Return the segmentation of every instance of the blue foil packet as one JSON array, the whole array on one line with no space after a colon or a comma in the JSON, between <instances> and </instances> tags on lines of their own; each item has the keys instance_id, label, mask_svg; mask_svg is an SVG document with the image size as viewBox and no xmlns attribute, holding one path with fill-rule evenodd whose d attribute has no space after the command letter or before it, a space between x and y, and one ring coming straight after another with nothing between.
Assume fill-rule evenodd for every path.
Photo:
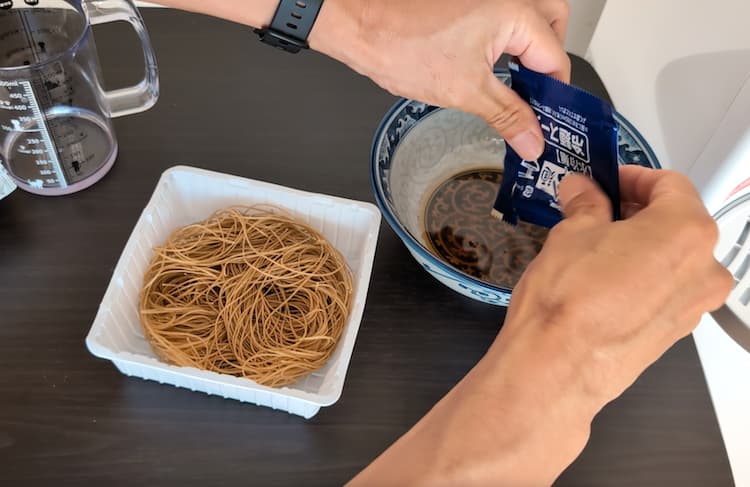
<instances>
[{"instance_id":1,"label":"blue foil packet","mask_svg":"<svg viewBox=\"0 0 750 487\"><path fill-rule=\"evenodd\" d=\"M558 186L563 177L570 172L581 173L593 178L610 198L613 210L613 219L619 219L619 208L620 204L617 147L618 126L614 119L613 109L608 103L581 89L561 82L549 76L534 72L512 61L509 65L513 90L532 107L540 123L545 141L545 149L538 161L525 161L508 145L503 178L492 214L515 226L519 219L534 224L550 228L563 219L558 202Z\"/></svg>"}]
</instances>

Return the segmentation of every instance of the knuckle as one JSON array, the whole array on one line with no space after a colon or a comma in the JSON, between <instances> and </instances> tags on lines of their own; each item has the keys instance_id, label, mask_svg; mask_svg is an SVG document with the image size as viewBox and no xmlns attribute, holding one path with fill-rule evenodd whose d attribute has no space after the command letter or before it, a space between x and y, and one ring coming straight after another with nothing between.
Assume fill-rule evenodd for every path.
<instances>
[{"instance_id":1,"label":"knuckle","mask_svg":"<svg viewBox=\"0 0 750 487\"><path fill-rule=\"evenodd\" d=\"M691 219L684 227L681 233L683 243L696 249L708 249L712 254L713 248L719 237L719 229L714 219L707 214Z\"/></svg>"},{"instance_id":2,"label":"knuckle","mask_svg":"<svg viewBox=\"0 0 750 487\"><path fill-rule=\"evenodd\" d=\"M566 0L556 0L556 8L559 13L560 18L568 18L570 14L570 3Z\"/></svg>"},{"instance_id":3,"label":"knuckle","mask_svg":"<svg viewBox=\"0 0 750 487\"><path fill-rule=\"evenodd\" d=\"M707 275L708 278L704 280L703 288L705 291L705 298L700 310L701 312L714 310L719 308L726 300L729 295L735 287L735 280L731 273L716 262L712 268L712 272Z\"/></svg>"},{"instance_id":4,"label":"knuckle","mask_svg":"<svg viewBox=\"0 0 750 487\"><path fill-rule=\"evenodd\" d=\"M566 203L564 209L566 213L592 215L599 215L603 213L611 214L611 204L607 196L600 191L587 191L577 195L572 199Z\"/></svg>"},{"instance_id":5,"label":"knuckle","mask_svg":"<svg viewBox=\"0 0 750 487\"><path fill-rule=\"evenodd\" d=\"M715 221L707 214L704 216L694 217L684 222L678 227L673 227L674 232L670 232L670 237L664 241L665 245L664 251L665 263L670 269L683 268L702 268L709 260L714 261L713 250L718 237L718 228Z\"/></svg>"},{"instance_id":6,"label":"knuckle","mask_svg":"<svg viewBox=\"0 0 750 487\"><path fill-rule=\"evenodd\" d=\"M695 188L691 181L686 175L674 170L661 170L662 177L669 182L670 185L676 188L679 188L683 190L686 188Z\"/></svg>"},{"instance_id":7,"label":"knuckle","mask_svg":"<svg viewBox=\"0 0 750 487\"><path fill-rule=\"evenodd\" d=\"M702 220L703 232L712 251L718 241L720 236L720 231L717 222L711 216L707 215Z\"/></svg>"},{"instance_id":8,"label":"knuckle","mask_svg":"<svg viewBox=\"0 0 750 487\"><path fill-rule=\"evenodd\" d=\"M729 294L733 289L735 285L735 280L732 274L726 269L719 264L719 268L717 282L718 280L717 288L722 298L721 297L722 303Z\"/></svg>"},{"instance_id":9,"label":"knuckle","mask_svg":"<svg viewBox=\"0 0 750 487\"><path fill-rule=\"evenodd\" d=\"M520 124L524 118L522 108L516 105L508 105L495 112L487 118L488 123L501 133L511 128Z\"/></svg>"}]
</instances>

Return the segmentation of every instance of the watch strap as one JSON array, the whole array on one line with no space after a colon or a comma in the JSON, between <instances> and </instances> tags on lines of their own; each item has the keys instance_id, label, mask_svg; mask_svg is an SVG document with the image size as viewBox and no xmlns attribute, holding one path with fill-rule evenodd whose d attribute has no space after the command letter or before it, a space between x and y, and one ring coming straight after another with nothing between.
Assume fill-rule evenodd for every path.
<instances>
[{"instance_id":1,"label":"watch strap","mask_svg":"<svg viewBox=\"0 0 750 487\"><path fill-rule=\"evenodd\" d=\"M270 25L266 28L254 30L260 37L261 41L288 52L295 53L308 47L307 39L313 27L323 3L323 0L280 0L279 4Z\"/></svg>"}]
</instances>

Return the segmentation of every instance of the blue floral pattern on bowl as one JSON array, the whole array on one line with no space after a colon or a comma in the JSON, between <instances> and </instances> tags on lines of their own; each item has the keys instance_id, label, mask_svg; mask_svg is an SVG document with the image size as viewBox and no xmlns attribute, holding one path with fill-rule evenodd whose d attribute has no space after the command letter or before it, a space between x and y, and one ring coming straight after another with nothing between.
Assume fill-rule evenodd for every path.
<instances>
[{"instance_id":1,"label":"blue floral pattern on bowl","mask_svg":"<svg viewBox=\"0 0 750 487\"><path fill-rule=\"evenodd\" d=\"M377 203L388 223L403 242L412 255L429 274L448 287L465 296L493 305L508 306L512 290L503 288L484 282L455 269L431 253L406 227L399 219L395 210L392 191L391 173L394 156L401 143L411 130L427 118L443 109L413 100L402 99L393 106L383 119L374 137L371 154L371 177ZM615 113L615 119L619 126L618 139L618 161L621 165L632 164L655 168L661 167L653 151L644 138L622 115ZM507 84L511 83L509 71L496 71L497 77Z\"/></svg>"}]
</instances>

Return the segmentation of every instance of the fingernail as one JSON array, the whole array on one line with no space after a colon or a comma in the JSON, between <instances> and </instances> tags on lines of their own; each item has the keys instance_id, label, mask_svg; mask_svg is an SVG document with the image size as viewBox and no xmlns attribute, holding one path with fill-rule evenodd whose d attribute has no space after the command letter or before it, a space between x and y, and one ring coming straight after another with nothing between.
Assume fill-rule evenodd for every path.
<instances>
[{"instance_id":1,"label":"fingernail","mask_svg":"<svg viewBox=\"0 0 750 487\"><path fill-rule=\"evenodd\" d=\"M513 148L524 160L533 161L538 159L542 155L544 148L544 141L535 133L529 130L527 130L515 136L509 140L509 143Z\"/></svg>"},{"instance_id":2,"label":"fingernail","mask_svg":"<svg viewBox=\"0 0 750 487\"><path fill-rule=\"evenodd\" d=\"M580 175L573 172L567 172L558 185L558 201L564 208L567 204L567 203L585 191L586 187L586 180L581 181Z\"/></svg>"}]
</instances>

